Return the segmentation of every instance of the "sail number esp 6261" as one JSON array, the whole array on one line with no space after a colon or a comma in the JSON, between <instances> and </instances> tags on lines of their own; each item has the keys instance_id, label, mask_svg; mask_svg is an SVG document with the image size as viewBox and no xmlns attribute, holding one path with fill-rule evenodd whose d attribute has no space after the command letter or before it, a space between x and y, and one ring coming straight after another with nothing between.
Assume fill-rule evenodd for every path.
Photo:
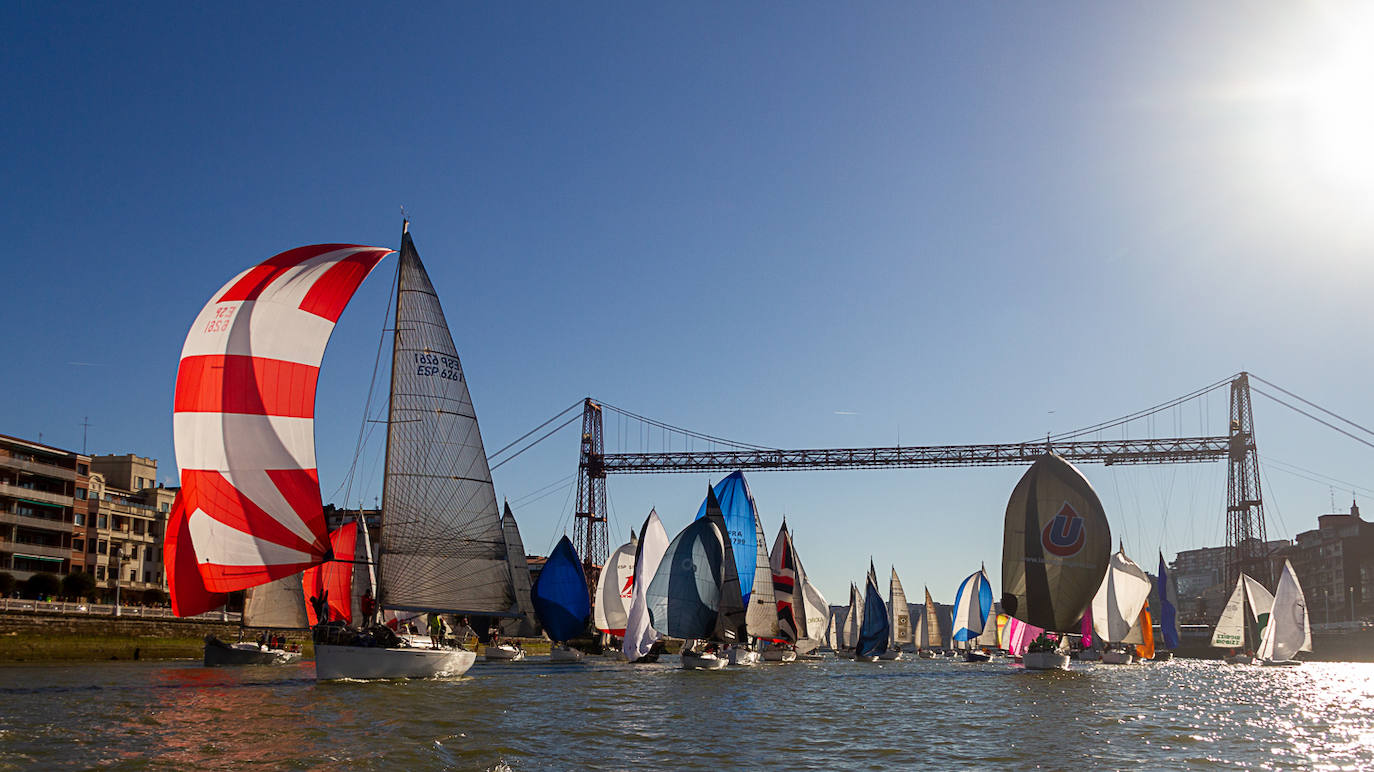
<instances>
[{"instance_id":1,"label":"sail number esp 6261","mask_svg":"<svg viewBox=\"0 0 1374 772\"><path fill-rule=\"evenodd\" d=\"M414 356L417 367L416 374L420 376L437 376L441 378L456 381L462 381L461 366L458 359L427 352L416 352Z\"/></svg>"}]
</instances>

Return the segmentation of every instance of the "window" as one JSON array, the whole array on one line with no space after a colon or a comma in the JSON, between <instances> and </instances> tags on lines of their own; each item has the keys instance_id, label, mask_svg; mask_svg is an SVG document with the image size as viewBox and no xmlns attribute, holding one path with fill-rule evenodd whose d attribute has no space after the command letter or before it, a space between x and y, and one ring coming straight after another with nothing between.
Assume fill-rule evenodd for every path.
<instances>
[{"instance_id":1,"label":"window","mask_svg":"<svg viewBox=\"0 0 1374 772\"><path fill-rule=\"evenodd\" d=\"M135 490L141 490L144 486L144 478L140 477L137 477L136 480Z\"/></svg>"},{"instance_id":2,"label":"window","mask_svg":"<svg viewBox=\"0 0 1374 772\"><path fill-rule=\"evenodd\" d=\"M78 513L80 512L74 514L74 524L80 526L84 526L86 521L86 517L84 513Z\"/></svg>"},{"instance_id":3,"label":"window","mask_svg":"<svg viewBox=\"0 0 1374 772\"><path fill-rule=\"evenodd\" d=\"M162 553L163 552L162 548L156 548L156 556L155 560L158 562L162 562L163 558Z\"/></svg>"},{"instance_id":4,"label":"window","mask_svg":"<svg viewBox=\"0 0 1374 772\"><path fill-rule=\"evenodd\" d=\"M36 511L33 507L26 504L16 503L15 508L15 513L21 515L32 516L36 516Z\"/></svg>"},{"instance_id":5,"label":"window","mask_svg":"<svg viewBox=\"0 0 1374 772\"><path fill-rule=\"evenodd\" d=\"M97 565L96 568L96 579L99 581L103 581L105 578L105 567Z\"/></svg>"},{"instance_id":6,"label":"window","mask_svg":"<svg viewBox=\"0 0 1374 772\"><path fill-rule=\"evenodd\" d=\"M106 540L100 540L98 543L98 551L100 555L108 554L108 546Z\"/></svg>"},{"instance_id":7,"label":"window","mask_svg":"<svg viewBox=\"0 0 1374 772\"><path fill-rule=\"evenodd\" d=\"M151 572L144 572L144 583L151 583Z\"/></svg>"},{"instance_id":8,"label":"window","mask_svg":"<svg viewBox=\"0 0 1374 772\"><path fill-rule=\"evenodd\" d=\"M87 489L79 487L77 487L74 492L75 499L80 500L87 500Z\"/></svg>"},{"instance_id":9,"label":"window","mask_svg":"<svg viewBox=\"0 0 1374 772\"><path fill-rule=\"evenodd\" d=\"M130 582L137 582L137 569L134 570L130 570L129 579Z\"/></svg>"},{"instance_id":10,"label":"window","mask_svg":"<svg viewBox=\"0 0 1374 772\"><path fill-rule=\"evenodd\" d=\"M77 473L80 475L88 475L88 465L84 464L77 464Z\"/></svg>"},{"instance_id":11,"label":"window","mask_svg":"<svg viewBox=\"0 0 1374 772\"><path fill-rule=\"evenodd\" d=\"M79 552L84 551L84 540L80 539L72 539L72 550Z\"/></svg>"},{"instance_id":12,"label":"window","mask_svg":"<svg viewBox=\"0 0 1374 772\"><path fill-rule=\"evenodd\" d=\"M163 513L169 513L169 504L166 502L162 502L159 506L159 511Z\"/></svg>"},{"instance_id":13,"label":"window","mask_svg":"<svg viewBox=\"0 0 1374 772\"><path fill-rule=\"evenodd\" d=\"M98 516L97 523L97 527L103 529L108 528L108 520L107 516L102 514Z\"/></svg>"},{"instance_id":14,"label":"window","mask_svg":"<svg viewBox=\"0 0 1374 772\"><path fill-rule=\"evenodd\" d=\"M130 560L138 560L139 554L139 549L138 545L133 545L130 550L129 557Z\"/></svg>"}]
</instances>

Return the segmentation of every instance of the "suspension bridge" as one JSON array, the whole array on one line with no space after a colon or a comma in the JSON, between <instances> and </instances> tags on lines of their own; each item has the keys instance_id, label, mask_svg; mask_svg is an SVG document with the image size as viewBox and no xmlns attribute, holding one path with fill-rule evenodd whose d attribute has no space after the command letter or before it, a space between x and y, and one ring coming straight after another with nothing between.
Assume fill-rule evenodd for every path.
<instances>
[{"instance_id":1,"label":"suspension bridge","mask_svg":"<svg viewBox=\"0 0 1374 772\"><path fill-rule=\"evenodd\" d=\"M658 474L745 470L771 471L1028 465L1048 451L1075 463L1129 465L1227 462L1226 540L1228 585L1242 572L1269 584L1271 579L1263 501L1252 408L1253 391L1373 448L1374 443L1350 431L1374 432L1248 372L1241 372L1190 393L1119 418L1075 430L1021 442L997 444L785 449L744 443L678 427L612 406L588 396L491 455L493 470L576 421L582 408L573 537L590 572L598 569L608 555L607 477L614 474ZM1087 439L1202 398L1220 389L1229 389L1229 421L1226 435L1143 439ZM663 449L657 452L605 452L604 415L610 412L660 433Z\"/></svg>"}]
</instances>

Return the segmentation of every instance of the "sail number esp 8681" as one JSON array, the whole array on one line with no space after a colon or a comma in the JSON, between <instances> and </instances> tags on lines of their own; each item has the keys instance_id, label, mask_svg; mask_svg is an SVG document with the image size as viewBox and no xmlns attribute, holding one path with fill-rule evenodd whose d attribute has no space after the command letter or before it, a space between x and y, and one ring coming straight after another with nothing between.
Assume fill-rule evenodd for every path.
<instances>
[{"instance_id":1,"label":"sail number esp 8681","mask_svg":"<svg viewBox=\"0 0 1374 772\"><path fill-rule=\"evenodd\" d=\"M415 373L420 376L437 376L444 379L459 381L463 379L461 367L458 359L451 357L425 352L416 352L414 356L417 368Z\"/></svg>"}]
</instances>

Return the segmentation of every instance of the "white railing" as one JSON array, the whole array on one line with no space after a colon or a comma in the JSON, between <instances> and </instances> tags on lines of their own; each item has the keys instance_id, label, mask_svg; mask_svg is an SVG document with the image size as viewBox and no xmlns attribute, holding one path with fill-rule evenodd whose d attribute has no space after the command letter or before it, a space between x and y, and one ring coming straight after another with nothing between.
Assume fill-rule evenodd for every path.
<instances>
[{"instance_id":1,"label":"white railing","mask_svg":"<svg viewBox=\"0 0 1374 772\"><path fill-rule=\"evenodd\" d=\"M101 616L115 616L115 604L106 604L60 601L38 601L8 598L0 598L0 612L17 612ZM241 614L235 612L213 611L190 617L175 617L170 608L135 606L121 604L118 613L120 617L216 622L220 621L239 622Z\"/></svg>"}]
</instances>

